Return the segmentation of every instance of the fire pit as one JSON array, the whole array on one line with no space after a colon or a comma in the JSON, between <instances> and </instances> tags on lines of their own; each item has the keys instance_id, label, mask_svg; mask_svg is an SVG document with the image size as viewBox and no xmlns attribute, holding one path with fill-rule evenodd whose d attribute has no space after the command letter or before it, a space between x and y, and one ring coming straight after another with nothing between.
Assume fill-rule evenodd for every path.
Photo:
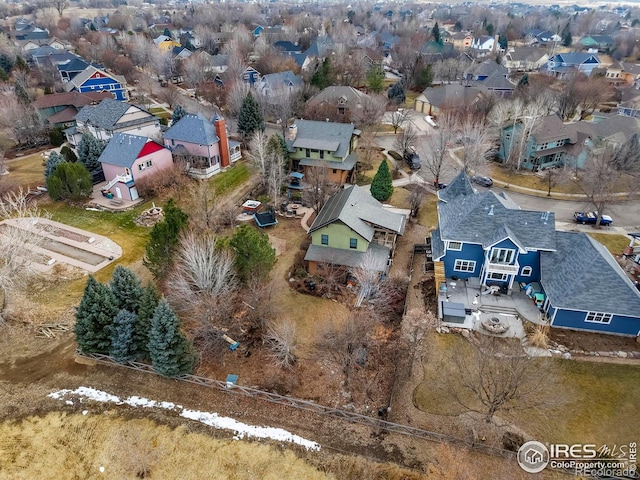
<instances>
[{"instance_id":1,"label":"fire pit","mask_svg":"<svg viewBox=\"0 0 640 480\"><path fill-rule=\"evenodd\" d=\"M482 326L485 330L495 334L500 334L505 332L509 329L509 325L501 319L497 317L492 317L488 319L481 322Z\"/></svg>"}]
</instances>

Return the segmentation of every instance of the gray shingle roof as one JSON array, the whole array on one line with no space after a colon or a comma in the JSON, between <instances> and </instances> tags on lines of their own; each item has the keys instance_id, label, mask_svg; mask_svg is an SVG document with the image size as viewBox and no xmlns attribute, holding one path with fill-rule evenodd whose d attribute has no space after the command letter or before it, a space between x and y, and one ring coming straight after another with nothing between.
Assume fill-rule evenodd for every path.
<instances>
[{"instance_id":1,"label":"gray shingle roof","mask_svg":"<svg viewBox=\"0 0 640 480\"><path fill-rule=\"evenodd\" d=\"M444 202L463 196L474 195L474 190L467 175L463 174L459 174L448 184L447 188L438 191L437 193L438 199Z\"/></svg>"},{"instance_id":2,"label":"gray shingle roof","mask_svg":"<svg viewBox=\"0 0 640 480\"><path fill-rule=\"evenodd\" d=\"M297 132L294 141L287 141L289 147L294 145L298 148L322 148L323 144L330 146L337 142L338 145L333 154L338 157L345 157L349 150L352 135L356 132L354 125L350 124L331 122L325 122L306 120L296 120ZM330 148L324 148L326 151Z\"/></svg>"},{"instance_id":3,"label":"gray shingle roof","mask_svg":"<svg viewBox=\"0 0 640 480\"><path fill-rule=\"evenodd\" d=\"M442 240L481 244L484 249L509 236L521 248L541 250L555 250L555 216L553 212L526 211L512 207L512 202L506 200L505 196L491 191L487 191L470 194L466 193L466 188L459 196L453 196L457 189L448 194L447 201L441 201L438 207L440 232Z\"/></svg>"},{"instance_id":4,"label":"gray shingle roof","mask_svg":"<svg viewBox=\"0 0 640 480\"><path fill-rule=\"evenodd\" d=\"M477 88L469 87L465 87L461 85L443 85L445 86L433 87L429 87L424 90L422 94L426 97L430 104L439 107L453 107L461 105L472 105L483 95Z\"/></svg>"},{"instance_id":5,"label":"gray shingle roof","mask_svg":"<svg viewBox=\"0 0 640 480\"><path fill-rule=\"evenodd\" d=\"M333 104L337 104L338 100L342 97L346 100L346 106L350 107L361 106L369 96L367 94L349 86L329 86L316 95L309 99L308 104L327 102Z\"/></svg>"},{"instance_id":6,"label":"gray shingle roof","mask_svg":"<svg viewBox=\"0 0 640 480\"><path fill-rule=\"evenodd\" d=\"M128 103L115 100L111 98L106 98L97 105L88 105L82 108L76 117L76 121L83 123L88 123L99 128L107 130L113 129L118 121L127 111L132 105ZM145 123L150 120L147 118L139 123Z\"/></svg>"},{"instance_id":7,"label":"gray shingle roof","mask_svg":"<svg viewBox=\"0 0 640 480\"><path fill-rule=\"evenodd\" d=\"M306 158L300 160L299 165L304 166L319 167L337 169L335 170L351 171L354 167L357 161L357 154L353 153L346 157L344 161L340 162L332 162L325 160Z\"/></svg>"},{"instance_id":8,"label":"gray shingle roof","mask_svg":"<svg viewBox=\"0 0 640 480\"><path fill-rule=\"evenodd\" d=\"M123 88L127 85L124 77L117 75L113 75L108 73L103 70L99 69L92 65L89 65L86 69L79 73L68 82L65 86L65 91L70 91L74 88L79 88L93 75L97 72L99 72L104 75L117 81Z\"/></svg>"},{"instance_id":9,"label":"gray shingle roof","mask_svg":"<svg viewBox=\"0 0 640 480\"><path fill-rule=\"evenodd\" d=\"M613 257L605 247L584 233L578 233L558 231L556 235L557 250L553 252L543 252L540 259L541 273L541 283L552 305L559 308L608 313L640 317L640 294Z\"/></svg>"},{"instance_id":10,"label":"gray shingle roof","mask_svg":"<svg viewBox=\"0 0 640 480\"><path fill-rule=\"evenodd\" d=\"M374 230L373 225L385 228L402 235L404 231L406 219L403 215L390 212L384 209L381 203L376 200L363 188L353 185L349 185L339 191L328 200L314 221L309 231L311 233L337 221L342 222L368 241L373 240Z\"/></svg>"},{"instance_id":11,"label":"gray shingle roof","mask_svg":"<svg viewBox=\"0 0 640 480\"><path fill-rule=\"evenodd\" d=\"M202 145L212 145L218 142L219 138L216 134L215 127L212 120L207 119L201 112L196 114L187 114L165 132L164 138L173 140Z\"/></svg>"},{"instance_id":12,"label":"gray shingle roof","mask_svg":"<svg viewBox=\"0 0 640 480\"><path fill-rule=\"evenodd\" d=\"M431 233L432 255L434 260L437 261L445 254L445 247L440 235L440 231L439 227Z\"/></svg>"},{"instance_id":13,"label":"gray shingle roof","mask_svg":"<svg viewBox=\"0 0 640 480\"><path fill-rule=\"evenodd\" d=\"M546 53L544 49L537 47L516 47L511 51L506 54L511 60L516 61L528 61L535 62L540 60Z\"/></svg>"},{"instance_id":14,"label":"gray shingle roof","mask_svg":"<svg viewBox=\"0 0 640 480\"><path fill-rule=\"evenodd\" d=\"M310 245L304 259L306 261L313 261L345 266L355 268L362 266L368 252L372 255L373 262L367 262L367 268L383 272L387 270L387 262L390 255L390 249L384 246L372 242L366 252L315 245Z\"/></svg>"},{"instance_id":15,"label":"gray shingle roof","mask_svg":"<svg viewBox=\"0 0 640 480\"><path fill-rule=\"evenodd\" d=\"M129 168L131 167L145 145L149 140L149 138L141 136L120 133L116 132L106 146L99 158L99 162Z\"/></svg>"}]
</instances>

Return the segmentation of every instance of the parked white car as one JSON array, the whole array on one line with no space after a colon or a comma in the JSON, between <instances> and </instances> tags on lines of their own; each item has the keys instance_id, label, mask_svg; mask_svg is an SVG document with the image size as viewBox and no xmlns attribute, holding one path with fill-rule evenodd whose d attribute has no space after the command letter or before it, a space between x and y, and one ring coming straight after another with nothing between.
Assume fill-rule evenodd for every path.
<instances>
[{"instance_id":1,"label":"parked white car","mask_svg":"<svg viewBox=\"0 0 640 480\"><path fill-rule=\"evenodd\" d=\"M431 115L428 115L424 117L424 121L428 124L434 128L438 128L438 126L437 124Z\"/></svg>"}]
</instances>

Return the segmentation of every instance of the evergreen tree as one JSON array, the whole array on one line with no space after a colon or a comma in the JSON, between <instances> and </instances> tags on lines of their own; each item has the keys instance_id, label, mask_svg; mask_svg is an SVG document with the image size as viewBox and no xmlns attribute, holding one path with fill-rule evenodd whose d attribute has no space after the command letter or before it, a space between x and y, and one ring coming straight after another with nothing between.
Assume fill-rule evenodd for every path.
<instances>
[{"instance_id":1,"label":"evergreen tree","mask_svg":"<svg viewBox=\"0 0 640 480\"><path fill-rule=\"evenodd\" d=\"M0 67L6 74L10 73L13 68L14 62L11 56L10 56L6 53L0 53Z\"/></svg>"},{"instance_id":2,"label":"evergreen tree","mask_svg":"<svg viewBox=\"0 0 640 480\"><path fill-rule=\"evenodd\" d=\"M165 28L163 32L163 35L170 38L173 38L173 36L171 32L168 28Z\"/></svg>"},{"instance_id":3,"label":"evergreen tree","mask_svg":"<svg viewBox=\"0 0 640 480\"><path fill-rule=\"evenodd\" d=\"M375 93L379 93L383 90L384 86L384 72L378 67L374 67L369 69L366 76L367 87L370 91Z\"/></svg>"},{"instance_id":4,"label":"evergreen tree","mask_svg":"<svg viewBox=\"0 0 640 480\"><path fill-rule=\"evenodd\" d=\"M187 114L186 110L181 106L183 105L177 105L174 110L172 114L171 121L171 125L174 125Z\"/></svg>"},{"instance_id":5,"label":"evergreen tree","mask_svg":"<svg viewBox=\"0 0 640 480\"><path fill-rule=\"evenodd\" d=\"M490 23L485 26L485 30L486 30L488 36L493 36L494 34L494 25Z\"/></svg>"},{"instance_id":6,"label":"evergreen tree","mask_svg":"<svg viewBox=\"0 0 640 480\"><path fill-rule=\"evenodd\" d=\"M501 34L498 39L498 43L501 49L506 51L508 48L508 39L506 34Z\"/></svg>"},{"instance_id":7,"label":"evergreen tree","mask_svg":"<svg viewBox=\"0 0 640 480\"><path fill-rule=\"evenodd\" d=\"M30 105L31 99L26 87L21 81L16 81L14 85L14 92L19 102L25 106Z\"/></svg>"},{"instance_id":8,"label":"evergreen tree","mask_svg":"<svg viewBox=\"0 0 640 480\"><path fill-rule=\"evenodd\" d=\"M439 27L438 22L436 22L432 30L432 34L435 42L441 45L442 45L443 42L441 36Z\"/></svg>"},{"instance_id":9,"label":"evergreen tree","mask_svg":"<svg viewBox=\"0 0 640 480\"><path fill-rule=\"evenodd\" d=\"M421 68L416 68L416 81L415 79L416 86L419 90L423 90L431 85L433 78L432 68L430 64L426 64Z\"/></svg>"},{"instance_id":10,"label":"evergreen tree","mask_svg":"<svg viewBox=\"0 0 640 480\"><path fill-rule=\"evenodd\" d=\"M117 314L113 320L111 343L109 354L114 360L120 363L125 363L136 359L135 345L133 340L134 336L134 326L136 322L136 315L129 311L123 309Z\"/></svg>"},{"instance_id":11,"label":"evergreen tree","mask_svg":"<svg viewBox=\"0 0 640 480\"><path fill-rule=\"evenodd\" d=\"M372 181L370 189L372 196L377 200L381 202L385 201L393 194L392 176L386 160L383 160L378 169Z\"/></svg>"},{"instance_id":12,"label":"evergreen tree","mask_svg":"<svg viewBox=\"0 0 640 480\"><path fill-rule=\"evenodd\" d=\"M90 275L81 300L76 312L76 324L74 328L77 343L82 351L88 353L99 353L108 354L110 350L113 320L118 313L117 300L108 287L96 281L94 277Z\"/></svg>"},{"instance_id":13,"label":"evergreen tree","mask_svg":"<svg viewBox=\"0 0 640 480\"><path fill-rule=\"evenodd\" d=\"M236 229L230 241L230 245L233 249L236 255L234 261L236 270L241 281L245 282L252 277L265 278L275 263L275 252L269 241L268 236L254 227L244 224Z\"/></svg>"},{"instance_id":14,"label":"evergreen tree","mask_svg":"<svg viewBox=\"0 0 640 480\"><path fill-rule=\"evenodd\" d=\"M153 367L159 374L169 377L174 377L192 372L196 361L196 357L191 344L180 331L180 327L178 318L165 299L161 299L153 315L148 345Z\"/></svg>"},{"instance_id":15,"label":"evergreen tree","mask_svg":"<svg viewBox=\"0 0 640 480\"><path fill-rule=\"evenodd\" d=\"M249 138L257 131L264 131L265 126L264 119L257 101L256 101L251 92L249 92L243 101L238 118L238 131L243 135L245 139Z\"/></svg>"},{"instance_id":16,"label":"evergreen tree","mask_svg":"<svg viewBox=\"0 0 640 480\"><path fill-rule=\"evenodd\" d=\"M402 82L400 81L394 84L389 88L388 95L389 100L394 103L398 105L405 102L406 96L405 90Z\"/></svg>"},{"instance_id":17,"label":"evergreen tree","mask_svg":"<svg viewBox=\"0 0 640 480\"><path fill-rule=\"evenodd\" d=\"M14 68L26 73L27 73L31 70L30 69L27 63L24 58L18 55L15 61Z\"/></svg>"},{"instance_id":18,"label":"evergreen tree","mask_svg":"<svg viewBox=\"0 0 640 480\"><path fill-rule=\"evenodd\" d=\"M83 134L77 149L78 155L77 154L78 161L82 163L90 172L100 167L100 163L98 160L106 145L106 143L96 138L90 134L86 133Z\"/></svg>"},{"instance_id":19,"label":"evergreen tree","mask_svg":"<svg viewBox=\"0 0 640 480\"><path fill-rule=\"evenodd\" d=\"M50 176L54 172L58 165L66 161L63 156L56 152L51 152L46 162L44 175L46 181Z\"/></svg>"},{"instance_id":20,"label":"evergreen tree","mask_svg":"<svg viewBox=\"0 0 640 480\"><path fill-rule=\"evenodd\" d=\"M454 31L459 32L461 32L463 27L461 22L458 20L457 20L453 27Z\"/></svg>"},{"instance_id":21,"label":"evergreen tree","mask_svg":"<svg viewBox=\"0 0 640 480\"><path fill-rule=\"evenodd\" d=\"M136 322L134 327L133 340L137 357L142 360L150 359L148 346L151 327L151 323L155 310L158 305L161 296L153 285L149 285L143 289L143 293L141 299Z\"/></svg>"},{"instance_id":22,"label":"evergreen tree","mask_svg":"<svg viewBox=\"0 0 640 480\"><path fill-rule=\"evenodd\" d=\"M93 189L92 179L91 175L84 165L77 163L61 162L55 169L47 179L46 184L48 191L50 197L55 200L64 200L79 201L87 199L92 193Z\"/></svg>"},{"instance_id":23,"label":"evergreen tree","mask_svg":"<svg viewBox=\"0 0 640 480\"><path fill-rule=\"evenodd\" d=\"M122 266L118 265L115 269L112 275L111 281L109 285L117 300L119 308L134 313L138 312L139 307L143 292L140 280L131 270Z\"/></svg>"},{"instance_id":24,"label":"evergreen tree","mask_svg":"<svg viewBox=\"0 0 640 480\"><path fill-rule=\"evenodd\" d=\"M72 163L77 161L77 157L72 149L66 145L61 148L60 153L64 157L67 162L71 162Z\"/></svg>"},{"instance_id":25,"label":"evergreen tree","mask_svg":"<svg viewBox=\"0 0 640 480\"><path fill-rule=\"evenodd\" d=\"M328 58L325 58L316 71L312 77L310 83L315 86L322 90L326 88L331 85L331 81L332 71L330 63Z\"/></svg>"},{"instance_id":26,"label":"evergreen tree","mask_svg":"<svg viewBox=\"0 0 640 480\"><path fill-rule=\"evenodd\" d=\"M61 146L65 141L65 135L60 127L55 127L49 130L49 140L52 146L57 147Z\"/></svg>"},{"instance_id":27,"label":"evergreen tree","mask_svg":"<svg viewBox=\"0 0 640 480\"><path fill-rule=\"evenodd\" d=\"M573 41L571 32L568 23L562 33L562 42L563 46L568 47L572 45Z\"/></svg>"},{"instance_id":28,"label":"evergreen tree","mask_svg":"<svg viewBox=\"0 0 640 480\"><path fill-rule=\"evenodd\" d=\"M161 222L156 223L150 233L150 239L145 248L146 252L143 263L153 274L157 278L161 278L164 274L171 263L173 253L178 242L179 236L182 230L186 227L188 220L188 215L177 207L173 199L169 199L167 203L164 207L164 218Z\"/></svg>"}]
</instances>

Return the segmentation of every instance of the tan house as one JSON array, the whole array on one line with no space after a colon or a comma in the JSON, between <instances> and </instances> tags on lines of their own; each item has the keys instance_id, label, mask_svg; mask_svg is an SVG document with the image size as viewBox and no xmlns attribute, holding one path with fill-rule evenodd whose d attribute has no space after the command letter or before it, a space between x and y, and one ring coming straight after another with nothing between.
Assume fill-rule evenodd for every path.
<instances>
[{"instance_id":1,"label":"tan house","mask_svg":"<svg viewBox=\"0 0 640 480\"><path fill-rule=\"evenodd\" d=\"M418 112L435 116L441 113L442 110L453 109L474 105L485 96L479 89L472 87L465 87L461 85L444 85L437 87L428 87L417 97L414 103L414 109Z\"/></svg>"},{"instance_id":2,"label":"tan house","mask_svg":"<svg viewBox=\"0 0 640 480\"><path fill-rule=\"evenodd\" d=\"M512 71L529 72L538 70L548 62L549 57L543 48L536 47L511 47L505 54L502 59L502 65Z\"/></svg>"}]
</instances>

